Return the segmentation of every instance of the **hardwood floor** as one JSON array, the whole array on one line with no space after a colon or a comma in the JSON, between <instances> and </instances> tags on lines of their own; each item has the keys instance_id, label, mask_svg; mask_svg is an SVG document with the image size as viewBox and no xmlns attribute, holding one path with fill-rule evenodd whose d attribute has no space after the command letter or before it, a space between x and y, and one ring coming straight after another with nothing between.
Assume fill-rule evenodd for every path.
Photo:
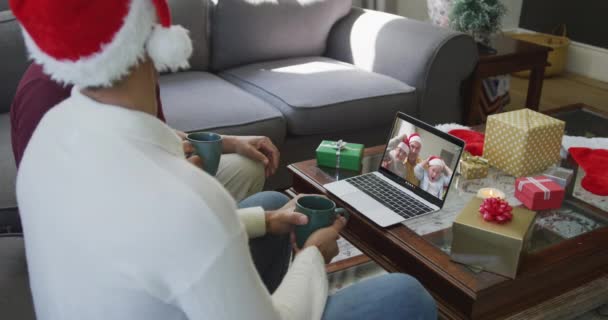
<instances>
[{"instance_id":1,"label":"hardwood floor","mask_svg":"<svg viewBox=\"0 0 608 320\"><path fill-rule=\"evenodd\" d=\"M557 77L544 79L540 108L542 110L546 110L577 103L583 103L608 112L608 83L599 81L575 74L567 73ZM506 110L513 110L521 108L525 105L525 100L527 92L528 82L528 78L520 78L513 76L511 78L511 103L507 105Z\"/></svg>"}]
</instances>

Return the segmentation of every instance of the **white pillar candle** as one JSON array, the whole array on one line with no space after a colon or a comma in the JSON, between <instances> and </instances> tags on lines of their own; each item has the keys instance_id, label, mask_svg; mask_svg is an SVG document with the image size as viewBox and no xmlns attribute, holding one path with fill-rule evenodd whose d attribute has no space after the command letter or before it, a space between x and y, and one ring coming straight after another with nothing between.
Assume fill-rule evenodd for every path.
<instances>
[{"instance_id":1,"label":"white pillar candle","mask_svg":"<svg viewBox=\"0 0 608 320\"><path fill-rule=\"evenodd\" d=\"M505 193L495 188L480 188L477 193L477 197L482 199L491 198L497 198L504 199L506 198Z\"/></svg>"}]
</instances>

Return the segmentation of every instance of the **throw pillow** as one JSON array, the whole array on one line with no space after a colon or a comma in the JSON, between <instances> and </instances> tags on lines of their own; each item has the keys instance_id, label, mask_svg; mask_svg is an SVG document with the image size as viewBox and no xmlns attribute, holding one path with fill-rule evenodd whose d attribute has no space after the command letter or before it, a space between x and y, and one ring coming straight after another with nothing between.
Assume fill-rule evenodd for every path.
<instances>
[{"instance_id":1,"label":"throw pillow","mask_svg":"<svg viewBox=\"0 0 608 320\"><path fill-rule=\"evenodd\" d=\"M320 56L325 52L327 38L332 26L349 12L352 5L352 0L219 0L213 12L212 29L212 68L217 71L249 63L279 59L307 56Z\"/></svg>"}]
</instances>

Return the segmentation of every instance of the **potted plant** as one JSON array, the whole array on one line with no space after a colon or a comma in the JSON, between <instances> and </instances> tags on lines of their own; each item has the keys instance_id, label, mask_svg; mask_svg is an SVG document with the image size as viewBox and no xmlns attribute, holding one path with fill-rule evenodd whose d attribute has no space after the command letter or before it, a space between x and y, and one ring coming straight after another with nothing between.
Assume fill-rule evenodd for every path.
<instances>
[{"instance_id":1,"label":"potted plant","mask_svg":"<svg viewBox=\"0 0 608 320\"><path fill-rule=\"evenodd\" d=\"M451 11L449 15L450 27L459 31L471 34L477 42L485 45L489 45L491 35L501 30L501 22L502 18L506 13L506 8L500 0L453 0Z\"/></svg>"}]
</instances>

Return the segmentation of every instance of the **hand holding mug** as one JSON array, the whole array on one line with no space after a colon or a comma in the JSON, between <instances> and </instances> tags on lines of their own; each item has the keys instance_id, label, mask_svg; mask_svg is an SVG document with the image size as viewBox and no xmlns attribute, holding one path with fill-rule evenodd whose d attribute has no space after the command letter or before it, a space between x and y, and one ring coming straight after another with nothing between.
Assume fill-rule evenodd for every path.
<instances>
[{"instance_id":1,"label":"hand holding mug","mask_svg":"<svg viewBox=\"0 0 608 320\"><path fill-rule=\"evenodd\" d=\"M296 243L298 248L303 248L307 239L316 231L322 228L326 228L332 226L339 215L340 216L347 217L348 213L344 208L336 208L336 205L333 201L321 196L315 195L308 195L297 198L295 202L295 211L303 214L308 217L308 223L304 225L297 225L295 228Z\"/></svg>"},{"instance_id":2,"label":"hand holding mug","mask_svg":"<svg viewBox=\"0 0 608 320\"><path fill-rule=\"evenodd\" d=\"M339 237L339 233L345 226L347 222L346 218L339 215L331 226L319 229L310 235L304 244L304 248L311 246L316 246L319 250L324 258L326 264L331 262L331 261L339 252L337 241Z\"/></svg>"},{"instance_id":3,"label":"hand holding mug","mask_svg":"<svg viewBox=\"0 0 608 320\"><path fill-rule=\"evenodd\" d=\"M195 153L200 157L202 166L205 171L211 175L215 175L217 172L222 152L222 137L218 134L210 132L195 132L187 135L186 138L193 148Z\"/></svg>"}]
</instances>

